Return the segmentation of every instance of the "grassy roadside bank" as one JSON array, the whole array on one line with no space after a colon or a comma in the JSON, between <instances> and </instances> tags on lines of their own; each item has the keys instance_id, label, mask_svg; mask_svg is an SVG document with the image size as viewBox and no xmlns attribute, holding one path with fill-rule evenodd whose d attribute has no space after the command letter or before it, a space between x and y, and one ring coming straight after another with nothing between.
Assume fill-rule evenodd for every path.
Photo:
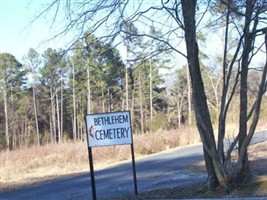
<instances>
[{"instance_id":1,"label":"grassy roadside bank","mask_svg":"<svg viewBox=\"0 0 267 200\"><path fill-rule=\"evenodd\" d=\"M86 141L81 142L68 142L60 144L50 144L38 147L38 146L6 152L8 151L4 151L0 152L1 161L0 182L0 189L4 190L22 185L32 184L39 181L48 180L55 177L76 173L84 172L89 170L87 145ZM200 141L196 128L184 127L178 130L166 131L161 130L154 133L149 133L141 135L134 135L135 154L136 158L155 153L180 146L184 146L201 142ZM97 147L93 149L94 161L95 169L99 169L104 168L119 162L127 160L131 158L130 149L130 145L118 145L120 146Z\"/></svg>"},{"instance_id":2,"label":"grassy roadside bank","mask_svg":"<svg viewBox=\"0 0 267 200\"><path fill-rule=\"evenodd\" d=\"M33 184L71 174L89 171L88 160L87 146L86 142L69 142L67 143L46 145L39 147L32 147L27 149L23 149L15 151L5 152L0 152L1 160L1 172L0 187L1 191L22 186L23 185ZM185 146L199 142L198 134L196 130L192 128L184 127L183 129L168 131L159 131L159 132L142 135L134 135L135 147L136 158L180 146ZM110 147L93 148L94 160L96 169L101 169L118 162L126 160L130 158L130 146L112 146ZM194 170L199 170L204 168L204 163L196 163L196 166L187 166L195 168ZM252 150L255 154L252 158L258 160L260 151L258 151L259 147L257 147L257 151Z\"/></svg>"}]
</instances>

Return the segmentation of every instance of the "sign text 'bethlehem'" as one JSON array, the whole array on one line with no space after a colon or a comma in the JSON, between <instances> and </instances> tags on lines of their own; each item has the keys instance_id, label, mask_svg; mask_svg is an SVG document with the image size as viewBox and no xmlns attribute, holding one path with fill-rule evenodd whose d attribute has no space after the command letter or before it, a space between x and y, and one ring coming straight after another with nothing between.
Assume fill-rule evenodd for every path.
<instances>
[{"instance_id":1,"label":"sign text 'bethlehem'","mask_svg":"<svg viewBox=\"0 0 267 200\"><path fill-rule=\"evenodd\" d=\"M87 115L86 118L87 129L89 147L99 146L114 145L128 144L132 144L132 137L131 128L130 115L128 111L124 112L107 113Z\"/></svg>"}]
</instances>

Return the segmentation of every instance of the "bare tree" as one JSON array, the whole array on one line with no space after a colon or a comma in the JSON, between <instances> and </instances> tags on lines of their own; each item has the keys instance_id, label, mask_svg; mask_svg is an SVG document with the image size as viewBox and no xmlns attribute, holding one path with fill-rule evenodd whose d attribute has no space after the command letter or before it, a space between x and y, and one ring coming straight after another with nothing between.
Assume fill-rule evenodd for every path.
<instances>
[{"instance_id":1,"label":"bare tree","mask_svg":"<svg viewBox=\"0 0 267 200\"><path fill-rule=\"evenodd\" d=\"M152 3L145 1L135 1L121 0L123 1L112 0L106 1L102 0L94 1L89 0L74 3L71 1L67 1L64 10L69 20L65 28L54 37L73 31L74 29L75 37L81 38L86 30L92 33L97 33L99 39L111 42L115 45L119 45L126 39L119 36L122 34L128 34L134 37L139 37L156 40L162 44L155 52L148 54L148 47L143 49L142 55L150 58L158 52L171 50L179 56L176 56L187 60L192 88L192 98L197 127L203 144L204 154L208 177L208 186L211 188L219 184L221 187L226 187L233 181L237 180L237 177L247 177L248 167L247 147L255 131L258 119L262 96L266 90L266 64L262 69L262 80L259 86L258 93L254 106L249 110L247 103L247 81L249 69L253 56L262 50L263 44L256 46L256 39L261 35L265 35L265 46L266 44L266 25L262 21L266 15L267 7L266 2L258 0L234 1L218 1L214 0L202 1L192 0L170 1L157 1ZM222 7L219 18L225 18L225 43L223 65L223 87L219 117L219 136L218 145L216 146L214 131L211 118L201 72L200 68L198 35L202 30L207 28L204 18L212 8L218 5ZM223 143L225 138L227 114L234 95L235 95L239 85L240 87L240 108L239 133L231 145L228 151L224 153L224 147ZM236 45L235 52L230 60L226 59L229 54L228 49L228 45L229 27L235 31L238 43ZM231 165L231 157L234 147L238 142L239 146L239 155L236 165ZM144 31L132 32L122 27L128 22L140 27ZM155 36L146 31L149 26L159 27L163 32ZM42 13L45 13L54 6L60 7L61 0L56 0ZM253 116L251 126L248 128L248 120ZM55 20L60 9L57 9L54 18ZM186 49L181 46L181 43L185 44ZM233 84L229 83L234 79Z\"/></svg>"}]
</instances>

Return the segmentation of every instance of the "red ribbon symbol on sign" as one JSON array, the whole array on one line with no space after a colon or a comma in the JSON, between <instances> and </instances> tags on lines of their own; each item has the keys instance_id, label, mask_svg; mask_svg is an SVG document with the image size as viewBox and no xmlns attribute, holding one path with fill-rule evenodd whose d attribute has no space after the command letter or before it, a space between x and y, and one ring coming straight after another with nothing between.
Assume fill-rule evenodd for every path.
<instances>
[{"instance_id":1,"label":"red ribbon symbol on sign","mask_svg":"<svg viewBox=\"0 0 267 200\"><path fill-rule=\"evenodd\" d=\"M93 124L89 129L89 136L93 138L94 138L93 131Z\"/></svg>"}]
</instances>

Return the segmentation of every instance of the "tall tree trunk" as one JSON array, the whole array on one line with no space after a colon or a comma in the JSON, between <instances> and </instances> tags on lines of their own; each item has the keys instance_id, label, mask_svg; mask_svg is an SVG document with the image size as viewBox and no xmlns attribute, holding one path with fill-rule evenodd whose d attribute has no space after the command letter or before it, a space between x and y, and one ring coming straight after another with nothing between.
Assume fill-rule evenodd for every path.
<instances>
[{"instance_id":1,"label":"tall tree trunk","mask_svg":"<svg viewBox=\"0 0 267 200\"><path fill-rule=\"evenodd\" d=\"M153 83L152 67L152 59L150 59L150 120L152 123L153 117L153 97L152 88L153 90L152 86L153 87L152 83Z\"/></svg>"},{"instance_id":2,"label":"tall tree trunk","mask_svg":"<svg viewBox=\"0 0 267 200\"><path fill-rule=\"evenodd\" d=\"M73 76L72 77L73 93L73 138L75 142L77 139L77 123L76 108L76 99L75 84L75 67L73 63L72 74Z\"/></svg>"},{"instance_id":3,"label":"tall tree trunk","mask_svg":"<svg viewBox=\"0 0 267 200\"><path fill-rule=\"evenodd\" d=\"M128 58L129 54L128 56L129 52L129 42L127 39L126 50L126 58L125 73L125 95L126 101L125 99L126 103L126 110L129 110L129 92L128 77Z\"/></svg>"},{"instance_id":4,"label":"tall tree trunk","mask_svg":"<svg viewBox=\"0 0 267 200\"><path fill-rule=\"evenodd\" d=\"M110 89L109 85L107 89L108 93L108 104L107 102L108 106L108 112L111 112L111 98Z\"/></svg>"},{"instance_id":5,"label":"tall tree trunk","mask_svg":"<svg viewBox=\"0 0 267 200\"><path fill-rule=\"evenodd\" d=\"M58 135L58 142L61 143L62 136L61 138L62 134L61 133L60 121L60 117L59 104L59 98L57 92L55 97L56 99L56 111L57 121L56 119L57 123Z\"/></svg>"},{"instance_id":6,"label":"tall tree trunk","mask_svg":"<svg viewBox=\"0 0 267 200\"><path fill-rule=\"evenodd\" d=\"M228 37L229 23L230 11L230 7L228 4L226 19L226 23L224 41L224 46L223 65L223 86L221 98L221 104L218 125L218 152L219 158L223 163L225 162L224 147L225 127L227 110L226 109L226 101L228 89L229 87L227 75L228 73L228 77L231 73L230 69L228 72L227 68L227 64L228 46Z\"/></svg>"},{"instance_id":7,"label":"tall tree trunk","mask_svg":"<svg viewBox=\"0 0 267 200\"><path fill-rule=\"evenodd\" d=\"M190 79L189 66L187 66L187 94L188 110L188 124L191 125L192 125L192 116L191 101L192 103L191 98L191 86Z\"/></svg>"},{"instance_id":8,"label":"tall tree trunk","mask_svg":"<svg viewBox=\"0 0 267 200\"><path fill-rule=\"evenodd\" d=\"M54 140L53 127L51 114L50 113L49 120L50 134L50 142L52 142L53 144Z\"/></svg>"},{"instance_id":9,"label":"tall tree trunk","mask_svg":"<svg viewBox=\"0 0 267 200\"><path fill-rule=\"evenodd\" d=\"M56 126L56 110L55 106L54 97L52 86L50 88L51 104L52 120L52 128L51 126L53 133L53 138L52 138L55 143L57 141Z\"/></svg>"},{"instance_id":10,"label":"tall tree trunk","mask_svg":"<svg viewBox=\"0 0 267 200\"><path fill-rule=\"evenodd\" d=\"M141 120L140 118L141 122L141 132L143 135L144 131L144 122L143 109L143 105L142 90L142 84L141 75L141 71L139 68L139 97L140 105L139 103L140 107L140 112Z\"/></svg>"},{"instance_id":11,"label":"tall tree trunk","mask_svg":"<svg viewBox=\"0 0 267 200\"><path fill-rule=\"evenodd\" d=\"M124 111L124 104L125 100L126 99L122 98L121 106L121 110ZM103 103L104 103L104 102L103 101Z\"/></svg>"},{"instance_id":12,"label":"tall tree trunk","mask_svg":"<svg viewBox=\"0 0 267 200\"><path fill-rule=\"evenodd\" d=\"M14 98L13 91L13 87L11 87L11 96L10 94L11 103L10 107L9 116L11 120L9 125L11 130L11 139L12 143L10 145L10 149L14 149L16 135L16 131L15 124L13 123L15 120L14 104Z\"/></svg>"},{"instance_id":13,"label":"tall tree trunk","mask_svg":"<svg viewBox=\"0 0 267 200\"><path fill-rule=\"evenodd\" d=\"M64 107L63 101L64 97L63 90L63 79L62 81L63 77L63 75L62 73L61 80L61 88L60 103L60 125L61 135L61 139L63 139L63 129L64 123L63 112L64 110L63 105Z\"/></svg>"},{"instance_id":14,"label":"tall tree trunk","mask_svg":"<svg viewBox=\"0 0 267 200\"><path fill-rule=\"evenodd\" d=\"M82 139L80 137L80 122L78 120L77 125L77 140L78 140ZM78 110L79 110L79 109L78 108Z\"/></svg>"},{"instance_id":15,"label":"tall tree trunk","mask_svg":"<svg viewBox=\"0 0 267 200\"><path fill-rule=\"evenodd\" d=\"M91 93L90 78L90 71L89 64L89 60L88 58L87 69L87 114L91 114Z\"/></svg>"},{"instance_id":16,"label":"tall tree trunk","mask_svg":"<svg viewBox=\"0 0 267 200\"><path fill-rule=\"evenodd\" d=\"M40 145L40 137L39 128L38 119L38 115L36 101L36 93L35 82L33 82L33 95L32 93L33 97L33 104L34 108L35 120L36 127L37 139L37 143L39 147Z\"/></svg>"},{"instance_id":17,"label":"tall tree trunk","mask_svg":"<svg viewBox=\"0 0 267 200\"><path fill-rule=\"evenodd\" d=\"M181 107L179 103L179 98L178 96L176 101L177 107L177 112L178 124L178 128L182 127L181 126L181 108L179 107Z\"/></svg>"},{"instance_id":18,"label":"tall tree trunk","mask_svg":"<svg viewBox=\"0 0 267 200\"><path fill-rule=\"evenodd\" d=\"M240 87L240 105L239 126L239 153L247 135L247 120L248 116L247 111L247 86L248 72L249 60L249 56L251 51L253 39L252 33L251 35L250 31L251 17L253 12L253 8L254 0L247 0L246 3L246 15L245 22L244 35L245 33L244 42L244 47L242 56L241 67L241 71L240 76L241 74ZM250 175L250 171L247 152L245 152L244 157L243 155L241 165L241 170L238 176L238 179L243 178L241 179L245 178Z\"/></svg>"},{"instance_id":19,"label":"tall tree trunk","mask_svg":"<svg viewBox=\"0 0 267 200\"><path fill-rule=\"evenodd\" d=\"M9 129L8 114L8 107L7 109L8 105L7 107L8 102L7 101L7 97L5 87L3 91L4 105L5 121L5 132L6 146L6 150L9 150L10 149L9 138Z\"/></svg>"},{"instance_id":20,"label":"tall tree trunk","mask_svg":"<svg viewBox=\"0 0 267 200\"><path fill-rule=\"evenodd\" d=\"M202 77L200 69L198 45L196 39L196 25L195 18L196 0L181 0L182 8L184 20L184 27L186 44L187 52L187 58L191 80L192 89L193 93L193 102L197 126L203 145L205 162L208 175L208 181L207 183L209 188L213 188L217 186L218 182L222 186L227 186L227 179L225 176L225 174L220 167L218 160L215 142L213 129L212 125L209 111L206 98Z\"/></svg>"},{"instance_id":21,"label":"tall tree trunk","mask_svg":"<svg viewBox=\"0 0 267 200\"><path fill-rule=\"evenodd\" d=\"M12 143L12 149L16 149L17 147L17 134L16 129L14 126L13 128L14 132L13 130Z\"/></svg>"},{"instance_id":22,"label":"tall tree trunk","mask_svg":"<svg viewBox=\"0 0 267 200\"><path fill-rule=\"evenodd\" d=\"M104 114L105 110L105 103L104 92L102 88L102 95L101 93L102 97L102 111Z\"/></svg>"},{"instance_id":23,"label":"tall tree trunk","mask_svg":"<svg viewBox=\"0 0 267 200\"><path fill-rule=\"evenodd\" d=\"M135 110L135 94L136 86L135 82L131 83L133 84L131 88L132 90L131 95L132 93L131 98L131 122L133 122L135 117L134 108Z\"/></svg>"},{"instance_id":24,"label":"tall tree trunk","mask_svg":"<svg viewBox=\"0 0 267 200\"><path fill-rule=\"evenodd\" d=\"M247 135L244 139L241 147L239 147L239 155L236 170L235 168L236 179L240 184L240 181L245 181L249 180L251 173L249 167L249 166L243 164L244 160L244 159L247 155L247 148L254 134L259 118L260 114L262 97L266 91L267 87L266 76L267 78L267 53L266 55L266 59L265 64L263 68L261 80L258 91L257 97L255 102L251 109L250 114L249 112L248 118L253 117L252 121L250 125L249 131ZM265 50L267 50L267 27L260 30L251 31L256 35L257 33L262 31L263 34L265 34ZM245 168L248 167L248 169Z\"/></svg>"}]
</instances>

